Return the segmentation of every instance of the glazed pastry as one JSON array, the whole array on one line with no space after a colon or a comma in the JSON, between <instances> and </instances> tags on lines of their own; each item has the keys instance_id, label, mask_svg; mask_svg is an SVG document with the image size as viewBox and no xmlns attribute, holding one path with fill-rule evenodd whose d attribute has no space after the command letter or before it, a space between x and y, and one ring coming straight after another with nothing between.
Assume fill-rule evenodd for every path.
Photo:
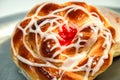
<instances>
[{"instance_id":1,"label":"glazed pastry","mask_svg":"<svg viewBox=\"0 0 120 80\"><path fill-rule=\"evenodd\" d=\"M111 24L115 30L116 34L117 34L114 41L114 45L112 49L113 53L114 53L113 56L114 57L120 56L120 36L119 38L120 34L120 14L116 13L116 12L106 8L102 7L98 7L98 8L102 14L106 17Z\"/></svg>"},{"instance_id":2,"label":"glazed pastry","mask_svg":"<svg viewBox=\"0 0 120 80\"><path fill-rule=\"evenodd\" d=\"M11 42L11 46L12 56L13 60L16 64L22 71L28 80L92 80L101 73L103 72L111 65L113 57L113 48L116 37L116 33L115 29L111 26L107 19L98 11L98 9L93 6L87 4L83 2L67 2L63 4L51 3L52 2L47 2L36 6L30 11L22 21L17 24L12 37Z\"/></svg>"}]
</instances>

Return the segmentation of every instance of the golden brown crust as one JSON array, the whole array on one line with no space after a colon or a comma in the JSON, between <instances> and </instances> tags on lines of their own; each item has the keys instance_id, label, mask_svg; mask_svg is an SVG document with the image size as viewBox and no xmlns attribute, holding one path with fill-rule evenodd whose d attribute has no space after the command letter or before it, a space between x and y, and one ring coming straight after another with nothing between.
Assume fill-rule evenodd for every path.
<instances>
[{"instance_id":1,"label":"golden brown crust","mask_svg":"<svg viewBox=\"0 0 120 80\"><path fill-rule=\"evenodd\" d=\"M111 26L101 13L94 7L92 6L90 6L83 2L68 2L60 5L55 3L49 3L44 6L40 11L38 11L42 4L38 5L31 10L26 16L26 19L22 21L21 21L20 25L22 28L23 29L17 28L16 27L16 29L13 36L12 41L14 48L18 55L34 63L38 63L42 64L46 63L45 61L39 58L35 58L31 53L26 47L24 44L23 40L24 40L28 47L30 49L33 51L35 56L39 56L41 55L47 58L52 57L54 53L60 49L60 47L58 47L52 50L53 51L49 50L57 43L52 39L51 39L45 41L44 37L42 40L42 36L36 33L32 33L28 31L30 31L30 28L26 29L26 33L28 33L24 36L24 33L21 30L26 28L30 22L33 17L36 21L37 19L37 25L41 24L44 20L49 19L54 19L54 17L50 17L39 19L39 17L47 16L49 14L56 10L63 8L67 6L74 5L82 6L83 7L90 13L95 12L98 16L99 14L100 19L104 24L105 27L110 30L112 35L113 39L115 38L115 33L114 28L111 27ZM13 49L12 48L12 53L13 61L32 79L30 80L52 80L55 75L57 79L58 78L62 75L62 79L60 80L84 80L86 73L85 71L72 72L66 71L62 74L59 74L59 70L54 68L48 67L42 67L44 66L38 67L30 65L29 65L17 59L15 54L14 53ZM77 10L75 11L71 11L67 16L68 21L69 19L69 23L76 24L80 26L84 24L89 17L90 16L83 11L81 10ZM104 44L105 39L101 37L98 37L98 39L90 51L90 55L89 53L88 55L93 57L94 55L97 57L94 57L93 62L94 63L98 63L98 61L103 54L105 49L105 48L102 47L103 42ZM104 60L104 62L101 68L100 69L96 74L92 75L92 71L90 71L90 73L88 76L88 80L92 80L98 75L103 72L104 72L104 70L108 68L112 61L113 56L112 55L110 51L108 54L108 58ZM82 39L89 39L93 33L92 33L90 28L88 27L82 30L81 33L83 33L83 37L80 38ZM63 53L69 56L71 56L76 53L74 47L63 51ZM43 32L49 29L50 24L45 24L40 28ZM86 58L77 66L81 66L88 62L88 58ZM55 57L57 59L64 60L67 58L61 55L59 55ZM58 13L55 14L61 16L65 15L66 11L62 11ZM36 38L37 40L37 45L41 45L39 46L40 48L38 53L37 50L38 52L36 45ZM35 24L30 25L32 26L32 30L36 30L36 28ZM52 32L60 34L59 33L59 30L57 29L56 29ZM55 64L57 63L51 62L53 64L57 66L61 65L61 63ZM97 65L93 64L92 65L91 67L93 68ZM79 39L77 38L73 41L75 42ZM79 51L80 53L83 48L80 48ZM58 22L62 22L63 21L59 19ZM84 45L86 43L79 43ZM97 16L95 15L93 14L93 16ZM52 25L56 25L56 22L55 24ZM50 46L47 45L50 44ZM35 13L38 12L37 14ZM23 35L24 37L23 39ZM68 54L69 53L71 54Z\"/></svg>"},{"instance_id":2,"label":"golden brown crust","mask_svg":"<svg viewBox=\"0 0 120 80\"><path fill-rule=\"evenodd\" d=\"M112 29L110 29L113 35L113 36L115 39L113 48L111 49L111 53L112 52L114 57L119 56L120 56L120 36L119 38L120 32L120 15L114 11L103 7L98 7L100 11L108 20L114 28L114 30Z\"/></svg>"}]
</instances>

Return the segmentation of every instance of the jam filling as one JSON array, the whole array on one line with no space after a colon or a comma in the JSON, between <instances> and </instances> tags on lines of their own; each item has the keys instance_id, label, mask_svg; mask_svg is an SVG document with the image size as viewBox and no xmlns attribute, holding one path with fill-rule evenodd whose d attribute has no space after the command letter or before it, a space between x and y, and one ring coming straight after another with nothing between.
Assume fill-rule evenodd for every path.
<instances>
[{"instance_id":1,"label":"jam filling","mask_svg":"<svg viewBox=\"0 0 120 80\"><path fill-rule=\"evenodd\" d=\"M61 46L66 46L72 43L72 41L74 38L77 32L77 29L72 27L68 27L70 28L68 30L67 27L65 24L62 26L62 30L58 33L61 38L60 40L59 38L59 42Z\"/></svg>"}]
</instances>

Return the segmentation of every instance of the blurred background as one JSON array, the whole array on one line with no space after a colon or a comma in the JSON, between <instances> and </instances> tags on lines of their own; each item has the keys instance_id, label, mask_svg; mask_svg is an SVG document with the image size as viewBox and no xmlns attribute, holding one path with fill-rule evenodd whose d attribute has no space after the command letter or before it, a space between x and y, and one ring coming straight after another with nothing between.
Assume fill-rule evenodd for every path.
<instances>
[{"instance_id":1,"label":"blurred background","mask_svg":"<svg viewBox=\"0 0 120 80\"><path fill-rule=\"evenodd\" d=\"M49 1L61 3L65 1L84 1L90 4L97 5L98 6L102 6L114 8L120 8L120 0L0 0L0 18L3 17L13 14L14 14L22 12L27 11L33 7L35 5L44 1Z\"/></svg>"}]
</instances>

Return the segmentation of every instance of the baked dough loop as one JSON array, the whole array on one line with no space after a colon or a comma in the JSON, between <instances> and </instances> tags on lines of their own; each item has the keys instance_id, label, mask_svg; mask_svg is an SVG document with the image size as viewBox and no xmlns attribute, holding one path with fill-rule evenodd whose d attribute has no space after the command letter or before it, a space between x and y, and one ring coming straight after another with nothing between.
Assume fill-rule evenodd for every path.
<instances>
[{"instance_id":1,"label":"baked dough loop","mask_svg":"<svg viewBox=\"0 0 120 80\"><path fill-rule=\"evenodd\" d=\"M115 32L114 28L110 25L106 18L93 6L87 4L83 2L68 2L61 4L54 3L50 2L46 2L41 4L34 7L26 16L21 22L17 24L12 37L11 42L11 47L13 60L19 68L23 71L27 78L31 80L92 80L98 75L103 72L109 67L112 62L113 56L111 49L114 44Z\"/></svg>"}]
</instances>

